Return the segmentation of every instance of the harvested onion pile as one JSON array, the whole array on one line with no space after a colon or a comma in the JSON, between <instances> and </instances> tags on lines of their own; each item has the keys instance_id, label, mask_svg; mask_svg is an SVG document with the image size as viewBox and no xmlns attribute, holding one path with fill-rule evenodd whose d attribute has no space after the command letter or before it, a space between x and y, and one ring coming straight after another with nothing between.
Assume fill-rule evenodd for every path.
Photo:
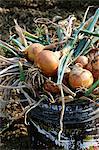
<instances>
[{"instance_id":1,"label":"harvested onion pile","mask_svg":"<svg viewBox=\"0 0 99 150\"><path fill-rule=\"evenodd\" d=\"M11 58L13 63L6 63L9 61L5 58L3 66L3 59L1 59L2 63L1 64L1 75L3 76L2 68L10 67L10 64L13 64L12 69L14 66L14 62L17 63L16 67L20 66L19 67L19 73L17 68L17 74L21 74L18 77L27 84L31 84L35 95L36 95L37 90L42 90L46 93L50 95L54 102L58 102L54 96L53 93L61 94L60 85L61 85L64 92L65 96L69 96L69 94L73 96L73 100L76 95L74 94L80 90L82 90L86 96L86 91L90 95L94 89L99 86L98 81L99 83L99 47L98 49L99 36L97 24L97 13L99 9L97 9L93 19L89 18L89 20L85 22L83 26L79 24L79 30L76 26L75 17L72 15L67 18L68 19L62 20L51 24L50 27L46 25L46 22L39 18L36 22L36 26L43 23L45 30L45 36L43 32L42 37L38 37L35 33L35 35L23 30L18 24L15 19L15 27L19 37L16 38L12 35L10 42L6 43L0 40L0 45L2 48L7 50L14 55L16 56L14 61L14 56ZM34 68L31 71L31 76L28 72L29 68ZM80 40L79 35L83 35ZM1 83L2 85L3 80L2 78ZM94 88L93 87L94 84Z\"/></svg>"}]
</instances>

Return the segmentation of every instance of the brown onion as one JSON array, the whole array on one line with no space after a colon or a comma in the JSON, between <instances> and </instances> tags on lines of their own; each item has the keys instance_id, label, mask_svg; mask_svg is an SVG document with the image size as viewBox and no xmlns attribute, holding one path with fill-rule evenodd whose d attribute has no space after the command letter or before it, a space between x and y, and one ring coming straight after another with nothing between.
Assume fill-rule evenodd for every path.
<instances>
[{"instance_id":1,"label":"brown onion","mask_svg":"<svg viewBox=\"0 0 99 150\"><path fill-rule=\"evenodd\" d=\"M65 70L63 78L63 81L62 81L64 85L68 86L66 85L68 85L69 75L71 71L71 70L68 66Z\"/></svg>"},{"instance_id":2,"label":"brown onion","mask_svg":"<svg viewBox=\"0 0 99 150\"><path fill-rule=\"evenodd\" d=\"M35 59L39 53L43 50L44 46L42 44L38 43L34 43L30 45L24 50L25 57L26 56L29 61L34 62Z\"/></svg>"},{"instance_id":3,"label":"brown onion","mask_svg":"<svg viewBox=\"0 0 99 150\"><path fill-rule=\"evenodd\" d=\"M37 56L36 61L38 66L45 75L49 77L50 76L52 76L56 74L59 63L59 59L58 58L55 54L54 52L47 50L43 50L45 51L41 51Z\"/></svg>"},{"instance_id":4,"label":"brown onion","mask_svg":"<svg viewBox=\"0 0 99 150\"><path fill-rule=\"evenodd\" d=\"M60 91L59 87L53 83L49 81L46 81L44 84L44 89L49 92L52 93L58 94Z\"/></svg>"},{"instance_id":5,"label":"brown onion","mask_svg":"<svg viewBox=\"0 0 99 150\"><path fill-rule=\"evenodd\" d=\"M94 59L90 60L86 67L86 69L87 69L92 72L94 79L97 80L99 79L99 56L98 55L93 57L95 58Z\"/></svg>"},{"instance_id":6,"label":"brown onion","mask_svg":"<svg viewBox=\"0 0 99 150\"><path fill-rule=\"evenodd\" d=\"M98 80L99 80L99 70L92 70L93 78L94 76L95 81Z\"/></svg>"},{"instance_id":7,"label":"brown onion","mask_svg":"<svg viewBox=\"0 0 99 150\"><path fill-rule=\"evenodd\" d=\"M96 81L97 80L99 79L99 56L96 56L94 60L92 62L92 73Z\"/></svg>"},{"instance_id":8,"label":"brown onion","mask_svg":"<svg viewBox=\"0 0 99 150\"><path fill-rule=\"evenodd\" d=\"M92 68L95 70L99 70L99 56L96 56L92 62Z\"/></svg>"},{"instance_id":9,"label":"brown onion","mask_svg":"<svg viewBox=\"0 0 99 150\"><path fill-rule=\"evenodd\" d=\"M80 63L76 63L76 66L83 68L83 65Z\"/></svg>"},{"instance_id":10,"label":"brown onion","mask_svg":"<svg viewBox=\"0 0 99 150\"><path fill-rule=\"evenodd\" d=\"M57 44L53 44L47 45L45 46L39 43L32 43L34 44L30 44L23 52L28 60L32 62L36 61L36 59L35 59L39 53L40 52L43 50L47 50L45 49L50 50L52 49L57 46L54 46L58 44L57 42ZM57 59L60 59L61 57L62 56L67 53L68 53L69 49L67 48L63 48L63 49L59 51L55 51L54 54L56 55Z\"/></svg>"},{"instance_id":11,"label":"brown onion","mask_svg":"<svg viewBox=\"0 0 99 150\"><path fill-rule=\"evenodd\" d=\"M99 55L99 48L92 48L89 53L89 55L91 58L91 59L95 58L93 57Z\"/></svg>"},{"instance_id":12,"label":"brown onion","mask_svg":"<svg viewBox=\"0 0 99 150\"><path fill-rule=\"evenodd\" d=\"M83 56L79 56L75 62L78 63L82 64L83 66L83 67L87 65L88 63L88 58L87 57L82 55Z\"/></svg>"},{"instance_id":13,"label":"brown onion","mask_svg":"<svg viewBox=\"0 0 99 150\"><path fill-rule=\"evenodd\" d=\"M92 66L91 61L89 61L85 68L86 69L90 71L91 73L92 71Z\"/></svg>"},{"instance_id":14,"label":"brown onion","mask_svg":"<svg viewBox=\"0 0 99 150\"><path fill-rule=\"evenodd\" d=\"M77 88L82 87L86 88L90 87L93 83L93 76L91 72L87 70L75 65L71 72L70 71L69 78L69 82L72 88Z\"/></svg>"}]
</instances>

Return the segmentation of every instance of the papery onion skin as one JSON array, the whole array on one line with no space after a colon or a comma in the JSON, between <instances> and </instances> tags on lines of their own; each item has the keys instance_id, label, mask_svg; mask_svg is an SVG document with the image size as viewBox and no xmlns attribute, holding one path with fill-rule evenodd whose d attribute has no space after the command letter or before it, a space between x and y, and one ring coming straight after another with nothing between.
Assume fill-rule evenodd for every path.
<instances>
[{"instance_id":1,"label":"papery onion skin","mask_svg":"<svg viewBox=\"0 0 99 150\"><path fill-rule=\"evenodd\" d=\"M99 53L99 48L92 48L89 53L90 57L94 58L93 57L93 56L97 56Z\"/></svg>"},{"instance_id":2,"label":"papery onion skin","mask_svg":"<svg viewBox=\"0 0 99 150\"><path fill-rule=\"evenodd\" d=\"M93 70L92 73L95 80L95 81L98 80L99 80L99 70Z\"/></svg>"},{"instance_id":3,"label":"papery onion skin","mask_svg":"<svg viewBox=\"0 0 99 150\"><path fill-rule=\"evenodd\" d=\"M68 67L67 69L66 67L63 78L62 83L67 86L68 84L69 79L69 75L71 71L72 70Z\"/></svg>"},{"instance_id":4,"label":"papery onion skin","mask_svg":"<svg viewBox=\"0 0 99 150\"><path fill-rule=\"evenodd\" d=\"M76 66L83 68L83 65L80 63L76 63Z\"/></svg>"},{"instance_id":5,"label":"papery onion skin","mask_svg":"<svg viewBox=\"0 0 99 150\"><path fill-rule=\"evenodd\" d=\"M87 57L82 55L83 56L79 56L75 62L78 63L82 64L83 66L83 67L87 65L88 63L88 58Z\"/></svg>"},{"instance_id":6,"label":"papery onion skin","mask_svg":"<svg viewBox=\"0 0 99 150\"><path fill-rule=\"evenodd\" d=\"M99 95L99 86L95 88L92 93L96 95Z\"/></svg>"},{"instance_id":7,"label":"papery onion skin","mask_svg":"<svg viewBox=\"0 0 99 150\"><path fill-rule=\"evenodd\" d=\"M60 93L60 90L58 86L53 83L49 81L46 81L44 84L44 89L49 92L52 93L56 94Z\"/></svg>"},{"instance_id":8,"label":"papery onion skin","mask_svg":"<svg viewBox=\"0 0 99 150\"><path fill-rule=\"evenodd\" d=\"M59 64L59 60L55 54L54 53L54 52L47 50L43 50L45 51L41 51L38 55L36 59L37 65L41 70L43 74L44 74L49 77L52 76L56 75L58 66Z\"/></svg>"},{"instance_id":9,"label":"papery onion skin","mask_svg":"<svg viewBox=\"0 0 99 150\"><path fill-rule=\"evenodd\" d=\"M92 62L92 73L96 81L97 80L99 79L99 56L96 56L94 60Z\"/></svg>"},{"instance_id":10,"label":"papery onion skin","mask_svg":"<svg viewBox=\"0 0 99 150\"><path fill-rule=\"evenodd\" d=\"M99 70L99 56L96 56L94 60L92 62L92 68L95 70Z\"/></svg>"},{"instance_id":11,"label":"papery onion skin","mask_svg":"<svg viewBox=\"0 0 99 150\"><path fill-rule=\"evenodd\" d=\"M92 72L92 65L90 60L89 62L85 67L85 69L90 70L88 71Z\"/></svg>"},{"instance_id":12,"label":"papery onion skin","mask_svg":"<svg viewBox=\"0 0 99 150\"><path fill-rule=\"evenodd\" d=\"M29 61L34 62L36 57L37 57L37 56L44 48L44 46L42 44L38 43L33 43L31 44L25 49L23 53L24 53L26 57Z\"/></svg>"},{"instance_id":13,"label":"papery onion skin","mask_svg":"<svg viewBox=\"0 0 99 150\"><path fill-rule=\"evenodd\" d=\"M95 81L99 79L99 56L98 55L95 57L94 58L91 62L90 60L86 67L86 70L87 68L90 72L91 70L91 74L92 73L95 80Z\"/></svg>"},{"instance_id":14,"label":"papery onion skin","mask_svg":"<svg viewBox=\"0 0 99 150\"><path fill-rule=\"evenodd\" d=\"M88 88L92 85L94 80L93 77L92 73L89 71L80 67L77 67L75 68L70 72L69 77L69 83L72 88L78 88L83 87L84 88Z\"/></svg>"}]
</instances>

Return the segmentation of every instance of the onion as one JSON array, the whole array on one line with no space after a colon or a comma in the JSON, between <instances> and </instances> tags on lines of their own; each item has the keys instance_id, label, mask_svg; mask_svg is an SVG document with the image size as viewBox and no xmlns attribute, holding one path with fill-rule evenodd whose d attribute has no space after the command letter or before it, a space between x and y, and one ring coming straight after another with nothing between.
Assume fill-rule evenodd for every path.
<instances>
[{"instance_id":1,"label":"onion","mask_svg":"<svg viewBox=\"0 0 99 150\"><path fill-rule=\"evenodd\" d=\"M92 66L91 61L89 61L85 68L86 69L90 71L91 73L92 71Z\"/></svg>"},{"instance_id":2,"label":"onion","mask_svg":"<svg viewBox=\"0 0 99 150\"><path fill-rule=\"evenodd\" d=\"M99 79L99 56L98 55L93 58L95 59L90 60L86 67L86 69L87 69L92 72L94 79L97 80Z\"/></svg>"},{"instance_id":3,"label":"onion","mask_svg":"<svg viewBox=\"0 0 99 150\"><path fill-rule=\"evenodd\" d=\"M83 65L80 63L76 63L76 66L83 68Z\"/></svg>"},{"instance_id":4,"label":"onion","mask_svg":"<svg viewBox=\"0 0 99 150\"><path fill-rule=\"evenodd\" d=\"M37 57L37 56L44 48L45 47L41 44L39 43L35 43L30 45L24 50L25 57L26 56L29 61L34 62L36 57Z\"/></svg>"},{"instance_id":5,"label":"onion","mask_svg":"<svg viewBox=\"0 0 99 150\"><path fill-rule=\"evenodd\" d=\"M43 50L45 51L42 51L37 55L36 60L37 65L45 75L49 77L50 76L52 76L56 74L59 63L59 59L58 58L55 54L54 52L47 50Z\"/></svg>"},{"instance_id":6,"label":"onion","mask_svg":"<svg viewBox=\"0 0 99 150\"><path fill-rule=\"evenodd\" d=\"M91 55L89 56L93 58L93 56L99 55L99 48L92 48L90 51L89 55Z\"/></svg>"},{"instance_id":7,"label":"onion","mask_svg":"<svg viewBox=\"0 0 99 150\"><path fill-rule=\"evenodd\" d=\"M49 81L46 81L44 84L44 89L49 92L52 93L58 94L60 91L59 87L53 83Z\"/></svg>"},{"instance_id":8,"label":"onion","mask_svg":"<svg viewBox=\"0 0 99 150\"><path fill-rule=\"evenodd\" d=\"M98 70L99 72L99 56L96 56L92 62L92 67L94 70Z\"/></svg>"},{"instance_id":9,"label":"onion","mask_svg":"<svg viewBox=\"0 0 99 150\"><path fill-rule=\"evenodd\" d=\"M68 66L65 70L63 78L63 81L62 81L64 85L66 85L67 87L68 83L69 75L71 71L71 70Z\"/></svg>"},{"instance_id":10,"label":"onion","mask_svg":"<svg viewBox=\"0 0 99 150\"><path fill-rule=\"evenodd\" d=\"M99 70L92 70L93 78L94 76L95 81L98 80L99 80Z\"/></svg>"},{"instance_id":11,"label":"onion","mask_svg":"<svg viewBox=\"0 0 99 150\"><path fill-rule=\"evenodd\" d=\"M82 68L79 66L75 65L71 72L70 71L69 78L69 82L72 88L77 88L82 87L86 88L90 87L93 83L93 76L91 72L87 70Z\"/></svg>"},{"instance_id":12,"label":"onion","mask_svg":"<svg viewBox=\"0 0 99 150\"><path fill-rule=\"evenodd\" d=\"M49 50L54 49L52 48L56 47L57 44L58 44L60 43L54 44L47 45L45 46L39 43L33 43L29 45L23 52L28 60L32 62L34 62L35 61L36 63L36 59L35 59L39 53L40 52L43 50L47 50L45 49ZM56 56L58 60L59 58L60 60L61 56L62 56L68 52L70 50L67 48L63 48L62 50L53 52Z\"/></svg>"},{"instance_id":13,"label":"onion","mask_svg":"<svg viewBox=\"0 0 99 150\"><path fill-rule=\"evenodd\" d=\"M79 56L75 62L78 63L82 64L83 66L83 67L87 65L88 63L88 58L87 57L82 55L83 56Z\"/></svg>"}]
</instances>

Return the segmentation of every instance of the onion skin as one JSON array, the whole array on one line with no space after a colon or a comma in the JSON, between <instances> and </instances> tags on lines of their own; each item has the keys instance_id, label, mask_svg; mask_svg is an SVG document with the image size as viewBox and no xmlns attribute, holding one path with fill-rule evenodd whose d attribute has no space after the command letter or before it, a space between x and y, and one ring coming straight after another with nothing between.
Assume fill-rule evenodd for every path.
<instances>
[{"instance_id":1,"label":"onion skin","mask_svg":"<svg viewBox=\"0 0 99 150\"><path fill-rule=\"evenodd\" d=\"M68 67L69 68L66 68L63 78L63 79L62 83L67 86L68 85L69 75L71 71L72 70Z\"/></svg>"},{"instance_id":2,"label":"onion skin","mask_svg":"<svg viewBox=\"0 0 99 150\"><path fill-rule=\"evenodd\" d=\"M49 77L52 76L56 75L58 66L59 64L59 60L55 54L54 53L54 52L47 50L43 50L45 51L41 51L38 55L36 59L37 66L41 69L42 73Z\"/></svg>"},{"instance_id":3,"label":"onion skin","mask_svg":"<svg viewBox=\"0 0 99 150\"><path fill-rule=\"evenodd\" d=\"M92 72L92 65L90 60L89 62L85 67L85 69L90 70L88 71Z\"/></svg>"},{"instance_id":4,"label":"onion skin","mask_svg":"<svg viewBox=\"0 0 99 150\"><path fill-rule=\"evenodd\" d=\"M94 60L92 62L92 73L96 81L97 80L99 79L99 56L96 56Z\"/></svg>"},{"instance_id":5,"label":"onion skin","mask_svg":"<svg viewBox=\"0 0 99 150\"><path fill-rule=\"evenodd\" d=\"M72 88L81 88L79 87L89 88L93 83L93 79L94 81L92 73L89 71L80 67L77 66L73 68L69 75L69 83Z\"/></svg>"},{"instance_id":6,"label":"onion skin","mask_svg":"<svg viewBox=\"0 0 99 150\"><path fill-rule=\"evenodd\" d=\"M78 63L82 64L83 67L87 65L88 63L88 58L87 57L82 55L83 56L79 56L75 62Z\"/></svg>"},{"instance_id":7,"label":"onion skin","mask_svg":"<svg viewBox=\"0 0 99 150\"><path fill-rule=\"evenodd\" d=\"M96 56L94 60L92 62L92 68L95 70L99 70L99 56Z\"/></svg>"},{"instance_id":8,"label":"onion skin","mask_svg":"<svg viewBox=\"0 0 99 150\"><path fill-rule=\"evenodd\" d=\"M83 68L83 65L80 63L76 63L76 66Z\"/></svg>"},{"instance_id":9,"label":"onion skin","mask_svg":"<svg viewBox=\"0 0 99 150\"><path fill-rule=\"evenodd\" d=\"M44 89L47 91L51 93L58 94L60 93L60 90L58 86L49 81L46 81L44 85Z\"/></svg>"},{"instance_id":10,"label":"onion skin","mask_svg":"<svg viewBox=\"0 0 99 150\"><path fill-rule=\"evenodd\" d=\"M97 71L98 70L93 70L92 73L95 80L95 81L99 80L99 70Z\"/></svg>"},{"instance_id":11,"label":"onion skin","mask_svg":"<svg viewBox=\"0 0 99 150\"><path fill-rule=\"evenodd\" d=\"M36 57L37 57L37 56L44 48L44 46L42 44L38 43L34 43L30 45L24 50L23 54L24 53L26 57L29 61L34 62Z\"/></svg>"},{"instance_id":12,"label":"onion skin","mask_svg":"<svg viewBox=\"0 0 99 150\"><path fill-rule=\"evenodd\" d=\"M65 73L63 77L63 79L62 83L67 86L68 84L69 74Z\"/></svg>"},{"instance_id":13,"label":"onion skin","mask_svg":"<svg viewBox=\"0 0 99 150\"><path fill-rule=\"evenodd\" d=\"M99 56L98 55L93 58L95 59L90 60L86 67L86 69L87 69L92 72L93 76L95 80L95 81L99 79Z\"/></svg>"},{"instance_id":14,"label":"onion skin","mask_svg":"<svg viewBox=\"0 0 99 150\"><path fill-rule=\"evenodd\" d=\"M92 48L90 51L89 55L91 55L89 56L95 55L95 56L99 54L99 48Z\"/></svg>"},{"instance_id":15,"label":"onion skin","mask_svg":"<svg viewBox=\"0 0 99 150\"><path fill-rule=\"evenodd\" d=\"M99 86L93 90L93 94L98 95L99 95Z\"/></svg>"}]
</instances>

